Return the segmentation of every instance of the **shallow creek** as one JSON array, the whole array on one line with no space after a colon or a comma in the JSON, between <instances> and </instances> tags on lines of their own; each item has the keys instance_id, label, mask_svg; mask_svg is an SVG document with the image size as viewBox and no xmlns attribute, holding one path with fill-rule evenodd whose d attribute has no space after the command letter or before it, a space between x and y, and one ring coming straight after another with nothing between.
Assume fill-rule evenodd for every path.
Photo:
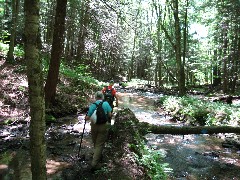
<instances>
[{"instance_id":1,"label":"shallow creek","mask_svg":"<svg viewBox=\"0 0 240 180\"><path fill-rule=\"evenodd\" d=\"M151 148L164 154L163 161L169 164L172 171L168 173L170 180L228 180L232 179L235 180L240 179L240 150L232 148L223 148L222 145L224 135L213 136L205 135L188 135L148 134L144 137L147 139L147 145ZM46 136L47 138L47 165L48 179L61 179L61 171L68 167L77 157L79 150L79 144L84 125L84 114L79 114L78 117L71 117L60 119L61 123L53 125L47 128ZM5 152L4 148L10 149L9 155L5 153L5 158L10 160L13 155L12 161L8 165L4 164L0 164L0 168L7 168L2 166L8 166L7 171L0 176L0 179L12 179L17 176L21 179L31 179L30 166L30 162L28 152L28 137L27 131L23 130L28 127L22 127L21 132L17 126L17 130L9 129L1 129L1 144L15 137L19 143L13 147L9 145L8 147L1 147L1 152ZM128 108L132 110L140 121L145 121L149 123L160 125L178 125L170 121L171 117L167 116L161 109L154 106L154 101L161 96L148 93L127 93L123 91L119 93L120 99L119 104L119 108L115 108L115 113L122 108ZM85 161L82 161L81 168L87 168L88 163L91 159L92 153L92 145L91 138L89 134L90 130L90 124L86 122L85 132L83 138L82 147L80 153L85 155Z\"/></svg>"},{"instance_id":2,"label":"shallow creek","mask_svg":"<svg viewBox=\"0 0 240 180\"><path fill-rule=\"evenodd\" d=\"M173 169L169 174L169 178L175 180L215 180L236 180L240 179L240 149L232 148L226 148L222 147L223 140L226 136L230 136L233 134L220 134L212 136L208 135L181 135L159 134L148 134L144 137L147 139L147 143L149 147L157 151L161 151L164 156L163 161L169 164L169 167ZM122 102L122 107L130 108L135 114L139 121L144 121L152 124L161 125L178 125L170 121L171 117L168 116L158 108L154 107L154 101L160 96L149 93L140 95L141 94L131 94L125 93L120 95Z\"/></svg>"}]
</instances>

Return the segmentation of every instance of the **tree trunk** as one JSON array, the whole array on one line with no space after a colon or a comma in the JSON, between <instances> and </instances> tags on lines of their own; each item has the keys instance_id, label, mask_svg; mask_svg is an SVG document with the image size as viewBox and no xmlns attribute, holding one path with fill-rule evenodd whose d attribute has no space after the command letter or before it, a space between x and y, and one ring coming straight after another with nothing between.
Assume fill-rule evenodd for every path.
<instances>
[{"instance_id":1,"label":"tree trunk","mask_svg":"<svg viewBox=\"0 0 240 180\"><path fill-rule=\"evenodd\" d=\"M79 60L83 60L83 58L85 47L85 39L87 35L87 29L89 22L89 1L87 0L83 0L85 1L81 1L81 6L80 19L79 26L80 24L80 29L78 34L78 38L77 55L77 59Z\"/></svg>"},{"instance_id":2,"label":"tree trunk","mask_svg":"<svg viewBox=\"0 0 240 180\"><path fill-rule=\"evenodd\" d=\"M219 66L220 68L220 64L217 60L217 56L218 56L217 50L214 50L214 55L213 59L214 57L214 62L215 62L213 66L213 86L215 87L221 84L221 74L220 70Z\"/></svg>"},{"instance_id":3,"label":"tree trunk","mask_svg":"<svg viewBox=\"0 0 240 180\"><path fill-rule=\"evenodd\" d=\"M161 35L161 26L162 22L161 17L161 6L156 6L158 5L154 4L155 9L158 20L157 21L157 61L155 73L156 74L155 81L155 85L159 87L163 86L162 77L162 49L163 43L161 37L160 39Z\"/></svg>"},{"instance_id":4,"label":"tree trunk","mask_svg":"<svg viewBox=\"0 0 240 180\"><path fill-rule=\"evenodd\" d=\"M13 62L14 60L14 49L15 43L16 31L18 15L19 7L19 0L13 0L12 3L12 20L10 40L9 49L7 56L7 61L9 62Z\"/></svg>"},{"instance_id":5,"label":"tree trunk","mask_svg":"<svg viewBox=\"0 0 240 180\"><path fill-rule=\"evenodd\" d=\"M24 32L25 40L25 59L27 63L27 71L29 91L30 111L31 120L30 125L30 145L31 163L32 179L37 180L46 180L46 154L45 131L45 112L43 80L42 65L41 59L39 56L38 42L39 26L39 14L40 0L31 1L33 0L25 0L25 28Z\"/></svg>"},{"instance_id":6,"label":"tree trunk","mask_svg":"<svg viewBox=\"0 0 240 180\"><path fill-rule=\"evenodd\" d=\"M223 81L222 85L222 89L224 93L228 93L228 82L229 84L228 75L228 67L227 69L228 63L228 56L227 52L228 44L228 25L227 23L223 23L223 45L222 50L223 48L222 61L223 61L222 66L223 64L222 71L222 77Z\"/></svg>"},{"instance_id":7,"label":"tree trunk","mask_svg":"<svg viewBox=\"0 0 240 180\"><path fill-rule=\"evenodd\" d=\"M134 64L135 58L135 53L136 39L137 38L136 35L136 28L134 31L133 49L132 50L131 59L129 63L128 74L128 81L132 81L131 80L135 75L134 65L136 64Z\"/></svg>"},{"instance_id":8,"label":"tree trunk","mask_svg":"<svg viewBox=\"0 0 240 180\"><path fill-rule=\"evenodd\" d=\"M45 88L45 98L47 106L51 103L53 103L55 99L57 83L58 82L59 70L60 66L61 56L63 49L63 39L65 27L64 24L65 24L66 10L67 0L57 0L57 5L56 9L55 22L54 29L53 42L52 47L50 64L46 83Z\"/></svg>"},{"instance_id":9,"label":"tree trunk","mask_svg":"<svg viewBox=\"0 0 240 180\"><path fill-rule=\"evenodd\" d=\"M186 94L185 83L185 78L184 65L181 59L181 31L179 15L179 7L178 0L174 0L173 5L174 16L175 24L175 35L176 39L175 50L176 61L177 67L178 86L179 90L179 95L182 96Z\"/></svg>"}]
</instances>

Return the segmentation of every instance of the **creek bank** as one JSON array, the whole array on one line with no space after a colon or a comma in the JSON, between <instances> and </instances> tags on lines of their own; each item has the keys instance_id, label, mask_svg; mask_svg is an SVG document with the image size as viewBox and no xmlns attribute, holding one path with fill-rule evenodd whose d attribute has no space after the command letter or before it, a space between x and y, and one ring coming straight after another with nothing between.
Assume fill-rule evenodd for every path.
<instances>
[{"instance_id":1,"label":"creek bank","mask_svg":"<svg viewBox=\"0 0 240 180\"><path fill-rule=\"evenodd\" d=\"M84 115L82 115L80 119L75 117L63 118L61 119L61 123L53 123L47 127L46 133L47 149L47 163L48 179L54 179L59 178L67 180L81 180L86 179L91 180L106 179L118 180L120 177L127 180L136 179L149 179L149 178L143 166L140 166L136 158L135 153L141 154L136 148L131 149L130 143L131 144L137 145L141 143L141 138L138 132L136 123L138 121L132 112L128 109L124 109L115 115L115 122L111 129L111 135L104 150L104 157L102 163L102 169L91 174L90 166L93 150L91 139L90 126L89 122L87 122L85 132L83 136L83 141L82 148L80 152L80 156L84 155L84 159L79 159L77 156L79 148L79 143L84 123L83 119ZM25 169L21 169L20 164L30 164L29 152L29 145L28 124L24 124L24 128L19 131L20 123L14 130L19 133L17 137L11 137L13 133L13 129L7 135L1 139L1 154L9 153L10 159L9 164L5 164L6 166L4 173L5 178L14 178L18 172L23 178L31 178L30 168ZM0 130L2 131L6 130L6 126Z\"/></svg>"},{"instance_id":2,"label":"creek bank","mask_svg":"<svg viewBox=\"0 0 240 180\"><path fill-rule=\"evenodd\" d=\"M61 118L61 123L54 123L48 127L47 133L48 151L48 171L50 166L56 165L54 173L49 175L49 179L62 178L67 180L88 179L98 179L111 177L117 180L122 176L129 180L133 177L139 177L146 176L146 170L138 164L137 160L134 155L137 151L127 146L128 142L125 142L126 135L125 131L133 134L127 136L131 137L134 135L136 128L136 123L131 123L131 120L136 118L132 111L126 110L128 111L119 111L116 116L116 134L113 132L113 138L109 140L104 151L105 156L103 160L103 169L102 169L94 174L90 173L90 163L92 155L92 148L90 128L89 123L87 123L87 128L84 134L83 150L80 153L85 155L85 160L79 161L76 157L78 150L80 138L82 132L82 128L84 123L83 119L65 118ZM213 151L205 150L200 151L192 149L190 142L195 142L186 136L184 140L181 136L161 135L152 135L148 134L146 137L151 148L157 150L164 146L164 141L172 140L170 143L166 141L166 147L169 147L171 153L165 159L174 164L177 170L173 177L183 177L190 172L183 171L187 169L181 168L180 163L186 163L190 167L190 162L194 162L192 170L197 171L197 167L202 166L197 164L196 152L198 157L203 157L206 162L216 164L215 168L219 168L225 170L229 167L233 167L237 170L237 165L232 165L231 162L222 163L220 166L206 158L211 157L214 161L214 155L216 154L222 156L217 149ZM13 124L12 127L20 127L18 128L8 129L9 135L4 138L11 138L11 140L4 142L2 147L8 145L6 149L10 148L17 150L23 146L28 151L27 124ZM152 116L156 123L163 123L164 112L160 113L149 113L145 112L143 119L148 120L152 122ZM196 145L194 145L196 148L206 140L201 139L196 141ZM181 149L188 153L189 156L185 156L179 153ZM138 100L141 101L141 106L137 106L144 109L143 104L144 100L138 97ZM16 132L18 136L17 137L9 137ZM133 168L132 174L128 174L128 170ZM135 140L129 139L130 142L139 143ZM24 146L19 144L19 139L23 142ZM131 104L135 102L134 98L131 98ZM27 135L25 137L21 136L22 133ZM155 145L160 142L160 147ZM204 172L203 168L199 173ZM123 141L126 145L121 145ZM117 119L120 121L118 126ZM232 149L227 148L229 152ZM16 142L12 140L16 138ZM172 161L175 159L180 161ZM141 109L140 112L145 111ZM116 137L118 140L115 142ZM123 124L120 122L126 122ZM173 152L177 149L177 152ZM129 154L126 158L126 154Z\"/></svg>"}]
</instances>

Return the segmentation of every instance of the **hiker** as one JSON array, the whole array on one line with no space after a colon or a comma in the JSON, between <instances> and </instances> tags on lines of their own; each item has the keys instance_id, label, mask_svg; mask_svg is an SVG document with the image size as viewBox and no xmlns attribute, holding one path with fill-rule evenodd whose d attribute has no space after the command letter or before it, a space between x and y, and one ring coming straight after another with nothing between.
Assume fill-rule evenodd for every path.
<instances>
[{"instance_id":1,"label":"hiker","mask_svg":"<svg viewBox=\"0 0 240 180\"><path fill-rule=\"evenodd\" d=\"M113 88L114 82L112 79L109 83L109 85L104 87L102 90L102 92L104 95L104 100L107 101L108 101L108 102L112 108L112 112L114 107L113 103L115 99L116 101L116 107L118 107L118 97L117 92L115 88Z\"/></svg>"},{"instance_id":2,"label":"hiker","mask_svg":"<svg viewBox=\"0 0 240 180\"><path fill-rule=\"evenodd\" d=\"M104 145L108 137L109 124L108 121L103 124L93 124L95 123L91 122L91 131L92 139L94 146L94 152L92 161L91 166L91 170L94 171L101 168L99 162L101 160L103 151ZM89 110L85 118L87 119L85 120L90 120L92 115L97 107L96 104L99 105L102 101L102 107L105 113L109 119L111 118L112 114L112 109L108 102L103 101L103 97L104 99L103 93L100 91L99 91L95 93L95 99L96 99L95 103L91 104L89 108Z\"/></svg>"}]
</instances>

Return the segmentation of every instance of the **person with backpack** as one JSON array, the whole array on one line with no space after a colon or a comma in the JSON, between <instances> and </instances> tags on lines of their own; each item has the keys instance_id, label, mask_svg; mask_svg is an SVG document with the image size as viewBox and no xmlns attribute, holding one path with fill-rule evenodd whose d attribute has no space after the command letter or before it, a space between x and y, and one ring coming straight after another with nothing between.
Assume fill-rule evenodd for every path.
<instances>
[{"instance_id":1,"label":"person with backpack","mask_svg":"<svg viewBox=\"0 0 240 180\"><path fill-rule=\"evenodd\" d=\"M99 91L95 93L95 97L96 101L89 106L89 110L86 116L86 120L91 120L91 131L92 139L94 147L94 151L93 158L91 164L91 170L94 171L101 168L100 166L99 168L99 163L102 157L102 154L105 143L108 137L108 131L110 126L108 122L108 119L110 119L112 115L112 109L108 102L102 100L104 99L103 92ZM96 119L93 118L94 113L96 113Z\"/></svg>"},{"instance_id":2,"label":"person with backpack","mask_svg":"<svg viewBox=\"0 0 240 180\"><path fill-rule=\"evenodd\" d=\"M118 107L118 97L116 89L113 87L114 83L114 82L112 79L109 83L109 85L104 87L102 90L102 91L104 95L104 100L108 102L112 108L113 111L114 105L113 103L115 99L116 101L116 107Z\"/></svg>"}]
</instances>

